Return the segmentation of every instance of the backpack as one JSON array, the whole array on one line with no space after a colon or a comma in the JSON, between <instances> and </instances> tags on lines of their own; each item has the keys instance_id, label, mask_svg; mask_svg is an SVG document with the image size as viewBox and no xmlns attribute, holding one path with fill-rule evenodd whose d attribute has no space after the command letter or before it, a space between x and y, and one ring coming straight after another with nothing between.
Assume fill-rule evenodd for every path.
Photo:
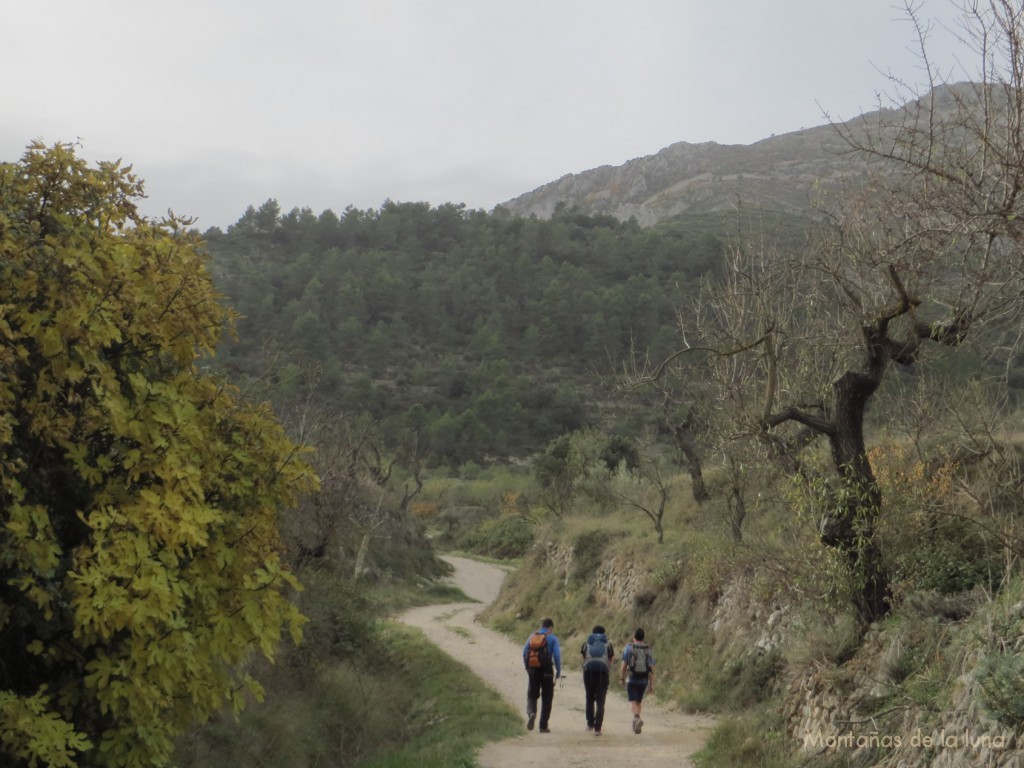
<instances>
[{"instance_id":1,"label":"backpack","mask_svg":"<svg viewBox=\"0 0 1024 768\"><path fill-rule=\"evenodd\" d=\"M528 643L528 650L526 664L527 669L550 668L552 665L552 659L550 650L548 646L546 633L535 632L530 637Z\"/></svg>"},{"instance_id":2,"label":"backpack","mask_svg":"<svg viewBox=\"0 0 1024 768\"><path fill-rule=\"evenodd\" d=\"M607 642L604 635L591 635L586 645L584 660L584 668L593 669L599 664L607 670L608 664Z\"/></svg>"},{"instance_id":3,"label":"backpack","mask_svg":"<svg viewBox=\"0 0 1024 768\"><path fill-rule=\"evenodd\" d=\"M650 659L647 645L642 643L634 643L631 650L630 659L628 666L631 675L642 677L648 676L650 671Z\"/></svg>"}]
</instances>

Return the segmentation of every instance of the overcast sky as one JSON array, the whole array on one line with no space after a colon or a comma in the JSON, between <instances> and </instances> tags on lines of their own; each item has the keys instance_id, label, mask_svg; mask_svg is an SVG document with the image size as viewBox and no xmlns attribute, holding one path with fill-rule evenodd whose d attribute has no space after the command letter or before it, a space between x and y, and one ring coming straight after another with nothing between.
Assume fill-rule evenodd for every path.
<instances>
[{"instance_id":1,"label":"overcast sky","mask_svg":"<svg viewBox=\"0 0 1024 768\"><path fill-rule=\"evenodd\" d=\"M16 160L30 141L79 141L89 160L124 158L147 183L146 214L180 213L196 217L199 229L235 223L247 207L275 197L283 208L378 208L383 201L459 202L484 210L571 172L623 163L680 141L743 144L826 122L823 111L844 119L872 109L890 71L915 84L923 79L914 31L901 7L886 0L336 0L20 0L7 0L0 9L3 111L0 120L0 160ZM938 26L929 49L939 66L952 67L951 34ZM949 21L954 11L949 0L923 0L922 18Z\"/></svg>"}]
</instances>

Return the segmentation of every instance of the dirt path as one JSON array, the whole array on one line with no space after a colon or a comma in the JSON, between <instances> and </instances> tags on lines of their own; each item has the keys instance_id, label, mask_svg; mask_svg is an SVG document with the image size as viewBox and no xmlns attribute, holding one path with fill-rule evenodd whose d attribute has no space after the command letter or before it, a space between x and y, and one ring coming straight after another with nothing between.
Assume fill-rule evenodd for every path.
<instances>
[{"instance_id":1,"label":"dirt path","mask_svg":"<svg viewBox=\"0 0 1024 768\"><path fill-rule=\"evenodd\" d=\"M607 699L603 736L597 737L585 730L584 695L577 649L562 646L564 683L556 691L549 735L526 731L519 737L486 745L477 756L481 768L517 768L567 766L627 765L631 768L683 768L694 765L688 757L702 747L711 726L710 719L668 711L659 706L656 696L644 701L644 731L638 736L632 733L629 707L615 677ZM521 645L476 623L475 616L497 596L506 572L497 567L464 558L445 557L456 569L451 581L477 602L416 608L400 616L400 620L423 631L432 642L465 664L521 712L525 710L526 676L522 666Z\"/></svg>"}]
</instances>

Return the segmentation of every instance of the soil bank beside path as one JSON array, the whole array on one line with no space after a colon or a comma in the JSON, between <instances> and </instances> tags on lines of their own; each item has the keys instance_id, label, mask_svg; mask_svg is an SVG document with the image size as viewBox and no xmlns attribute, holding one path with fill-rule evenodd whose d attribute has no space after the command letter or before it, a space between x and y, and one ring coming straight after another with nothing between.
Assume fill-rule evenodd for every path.
<instances>
[{"instance_id":1,"label":"soil bank beside path","mask_svg":"<svg viewBox=\"0 0 1024 768\"><path fill-rule=\"evenodd\" d=\"M524 717L523 736L487 744L478 754L480 768L549 768L553 766L602 766L627 765L631 768L693 768L689 757L702 747L714 722L708 717L681 714L661 707L656 695L645 698L643 712L644 725L640 736L632 733L630 708L618 683L617 662L612 674L612 684L607 698L603 734L598 737L587 731L584 710L585 700L578 649L562 643L563 682L556 688L549 735L525 730L526 675L522 661L522 645L475 622L477 614L497 597L506 572L503 568L465 558L449 556L443 558L456 568L450 580L478 603L449 604L416 608L400 615L399 620L420 630L441 649L463 663L498 692ZM671 653L671 649L661 649L655 656ZM617 657L623 649L615 647Z\"/></svg>"}]
</instances>

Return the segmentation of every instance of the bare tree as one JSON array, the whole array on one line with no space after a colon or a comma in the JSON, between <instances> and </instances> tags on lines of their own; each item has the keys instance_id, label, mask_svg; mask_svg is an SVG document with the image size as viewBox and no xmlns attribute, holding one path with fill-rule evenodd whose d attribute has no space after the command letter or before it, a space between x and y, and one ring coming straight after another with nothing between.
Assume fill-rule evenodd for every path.
<instances>
[{"instance_id":1,"label":"bare tree","mask_svg":"<svg viewBox=\"0 0 1024 768\"><path fill-rule=\"evenodd\" d=\"M690 477L693 498L699 504L709 499L709 492L705 481L699 443L707 425L698 406L681 400L667 388L663 391L662 406L661 431L672 439L675 455L674 459L677 466L686 469Z\"/></svg>"},{"instance_id":2,"label":"bare tree","mask_svg":"<svg viewBox=\"0 0 1024 768\"><path fill-rule=\"evenodd\" d=\"M664 517L668 500L670 496L670 489L657 457L648 451L642 455L636 468L620 467L611 481L610 490L613 497L620 503L642 513L648 517L653 525L660 545L664 540Z\"/></svg>"},{"instance_id":3,"label":"bare tree","mask_svg":"<svg viewBox=\"0 0 1024 768\"><path fill-rule=\"evenodd\" d=\"M354 529L360 536L360 542L357 552L353 569L353 580L359 580L366 570L366 560L372 538L390 521L391 515L389 510L384 505L385 493L382 489L377 502L372 508L368 505L357 505L349 515L349 519Z\"/></svg>"},{"instance_id":4,"label":"bare tree","mask_svg":"<svg viewBox=\"0 0 1024 768\"><path fill-rule=\"evenodd\" d=\"M652 366L649 356L633 350L614 386L615 390L625 397L642 392L649 393L660 401L660 414L657 433L670 439L674 452L674 463L688 472L691 480L691 489L694 500L700 505L710 497L704 475L703 444L708 425L704 413L708 409L703 372L688 359L674 359L671 365Z\"/></svg>"},{"instance_id":5,"label":"bare tree","mask_svg":"<svg viewBox=\"0 0 1024 768\"><path fill-rule=\"evenodd\" d=\"M360 453L361 462L376 489L377 501L372 505L366 502L352 506L349 513L349 520L353 528L361 537L354 567L353 578L358 580L366 570L365 565L371 542L374 537L387 538L390 527L407 514L410 502L422 491L424 484L422 476L423 460L418 448L419 440L415 440L409 454L412 464L412 488L407 481L403 486L401 497L394 508L385 503L389 494L387 487L397 460L385 460L379 447L370 441Z\"/></svg>"},{"instance_id":6,"label":"bare tree","mask_svg":"<svg viewBox=\"0 0 1024 768\"><path fill-rule=\"evenodd\" d=\"M365 454L371 437L366 430L349 424L342 414L314 409L309 403L301 403L284 411L283 418L316 449L309 460L320 480L318 488L302 500L298 508L289 517L284 527L300 567L322 559L336 559L341 555L342 541L347 535L352 516L365 487L369 485Z\"/></svg>"},{"instance_id":7,"label":"bare tree","mask_svg":"<svg viewBox=\"0 0 1024 768\"><path fill-rule=\"evenodd\" d=\"M934 350L973 344L984 357L1005 359L1019 339L1024 277L1024 65L1021 10L1010 0L966 4L964 39L981 58L980 78L974 83L949 86L928 66L928 92L879 112L877 122L856 121L836 127L854 157L869 161L859 182L823 200L821 226L809 236L806 247L776 251L770 243L755 239L733 249L725 280L704 295L692 348L714 349L715 375L736 430L764 442L789 471L805 477L820 495L821 541L843 553L857 581L855 608L864 625L884 615L889 607L889 581L884 569L876 522L884 510L882 494L868 457L865 428L869 408L890 371L926 364ZM808 475L800 452L817 438L826 441L832 472L825 480ZM923 57L929 31L917 23ZM915 9L907 6L907 13L916 23Z\"/></svg>"},{"instance_id":8,"label":"bare tree","mask_svg":"<svg viewBox=\"0 0 1024 768\"><path fill-rule=\"evenodd\" d=\"M416 437L412 435L404 456L411 476L405 483L400 494L390 489L398 460L382 450L382 441L374 424L364 419L351 419L345 414L315 406L311 387L306 397L284 409L282 418L304 443L316 447L309 461L319 476L319 488L307 495L283 524L283 531L299 568L329 562L338 567L354 549L353 578L358 579L365 572L371 541L375 538L388 538L406 516L412 499L423 489L423 460Z\"/></svg>"}]
</instances>

